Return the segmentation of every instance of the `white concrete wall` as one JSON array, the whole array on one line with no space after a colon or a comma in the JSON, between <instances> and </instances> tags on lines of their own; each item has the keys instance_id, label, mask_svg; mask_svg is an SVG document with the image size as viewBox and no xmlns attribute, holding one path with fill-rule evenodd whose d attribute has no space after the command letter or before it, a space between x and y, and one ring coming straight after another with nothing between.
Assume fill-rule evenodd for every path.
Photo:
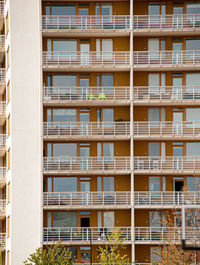
<instances>
[{"instance_id":1,"label":"white concrete wall","mask_svg":"<svg viewBox=\"0 0 200 265\"><path fill-rule=\"evenodd\" d=\"M40 62L41 38L40 34L41 5L40 0L10 0L10 38L11 60L10 70L11 84L11 104L10 108L11 114L11 201L10 209L11 219L11 238L8 245L11 251L11 265L22 265L24 260L41 244L42 223L41 206L42 179L41 170L41 119L40 105L41 81L41 60Z\"/></svg>"}]
</instances>

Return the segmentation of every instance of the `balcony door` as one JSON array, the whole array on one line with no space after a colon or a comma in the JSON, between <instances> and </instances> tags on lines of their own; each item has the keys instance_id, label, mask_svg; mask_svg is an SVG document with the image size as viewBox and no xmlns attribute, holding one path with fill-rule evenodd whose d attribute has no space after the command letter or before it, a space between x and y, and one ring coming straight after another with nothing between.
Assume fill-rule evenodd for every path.
<instances>
[{"instance_id":1,"label":"balcony door","mask_svg":"<svg viewBox=\"0 0 200 265\"><path fill-rule=\"evenodd\" d=\"M81 135L89 135L89 129L90 113L88 112L80 112L80 127Z\"/></svg>"},{"instance_id":2,"label":"balcony door","mask_svg":"<svg viewBox=\"0 0 200 265\"><path fill-rule=\"evenodd\" d=\"M173 134L178 135L182 135L183 131L182 125L183 119L183 112L173 112Z\"/></svg>"},{"instance_id":3,"label":"balcony door","mask_svg":"<svg viewBox=\"0 0 200 265\"><path fill-rule=\"evenodd\" d=\"M182 170L183 166L183 146L180 146L177 145L173 146L173 156L174 170Z\"/></svg>"},{"instance_id":4,"label":"balcony door","mask_svg":"<svg viewBox=\"0 0 200 265\"><path fill-rule=\"evenodd\" d=\"M174 42L173 45L173 59L172 57L173 64L181 64L182 62L182 51L183 43L181 42Z\"/></svg>"},{"instance_id":5,"label":"balcony door","mask_svg":"<svg viewBox=\"0 0 200 265\"><path fill-rule=\"evenodd\" d=\"M172 84L172 89L173 99L176 100L181 100L182 98L182 85L183 79L182 81L182 76L180 77L173 77Z\"/></svg>"},{"instance_id":6,"label":"balcony door","mask_svg":"<svg viewBox=\"0 0 200 265\"><path fill-rule=\"evenodd\" d=\"M160 43L159 39L153 38L151 39L149 39L148 42L148 48L150 60L157 60L159 59L160 51Z\"/></svg>"},{"instance_id":7,"label":"balcony door","mask_svg":"<svg viewBox=\"0 0 200 265\"><path fill-rule=\"evenodd\" d=\"M89 205L90 203L90 182L88 181L82 181L80 182L81 186L81 197L82 205Z\"/></svg>"},{"instance_id":8,"label":"balcony door","mask_svg":"<svg viewBox=\"0 0 200 265\"><path fill-rule=\"evenodd\" d=\"M80 53L81 61L81 65L88 65L90 62L90 44L88 43L81 43L80 46Z\"/></svg>"},{"instance_id":9,"label":"balcony door","mask_svg":"<svg viewBox=\"0 0 200 265\"><path fill-rule=\"evenodd\" d=\"M80 78L80 96L82 100L87 100L89 95L89 85L90 81L89 78Z\"/></svg>"},{"instance_id":10,"label":"balcony door","mask_svg":"<svg viewBox=\"0 0 200 265\"><path fill-rule=\"evenodd\" d=\"M88 29L88 19L89 9L87 8L79 8L79 25L81 30Z\"/></svg>"},{"instance_id":11,"label":"balcony door","mask_svg":"<svg viewBox=\"0 0 200 265\"><path fill-rule=\"evenodd\" d=\"M90 151L90 147L80 147L80 154L81 166L81 170L89 170L89 163Z\"/></svg>"},{"instance_id":12,"label":"balcony door","mask_svg":"<svg viewBox=\"0 0 200 265\"><path fill-rule=\"evenodd\" d=\"M183 24L183 8L181 5L180 7L178 6L174 7L173 8L173 28L182 28Z\"/></svg>"}]
</instances>

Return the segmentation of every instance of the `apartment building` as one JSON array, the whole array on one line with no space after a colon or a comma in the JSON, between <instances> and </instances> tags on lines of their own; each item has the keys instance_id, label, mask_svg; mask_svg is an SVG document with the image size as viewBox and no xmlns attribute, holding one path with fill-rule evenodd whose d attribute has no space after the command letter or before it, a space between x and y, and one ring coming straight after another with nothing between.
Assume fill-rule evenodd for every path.
<instances>
[{"instance_id":1,"label":"apartment building","mask_svg":"<svg viewBox=\"0 0 200 265\"><path fill-rule=\"evenodd\" d=\"M51 245L53 241L62 240L63 247L70 248L77 264L97 263L98 247L106 244L106 234L112 232L116 226L121 228L121 236L125 238L126 250L123 250L136 265L149 264L156 258L154 253L162 244L162 238L176 226L181 226L181 205L196 205L200 202L196 179L200 171L200 1L180 0L115 0L111 1L103 0L6 0L0 2L0 174L0 248L2 265L20 265L37 247ZM171 227L166 226L167 213L176 212L176 217ZM180 245L181 234L174 233L175 242Z\"/></svg>"}]
</instances>

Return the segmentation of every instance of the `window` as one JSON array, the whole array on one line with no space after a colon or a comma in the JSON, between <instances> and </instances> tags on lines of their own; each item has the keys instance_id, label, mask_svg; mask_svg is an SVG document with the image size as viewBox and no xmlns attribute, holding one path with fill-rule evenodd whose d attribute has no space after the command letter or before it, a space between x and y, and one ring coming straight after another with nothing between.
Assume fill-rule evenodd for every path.
<instances>
[{"instance_id":1,"label":"window","mask_svg":"<svg viewBox=\"0 0 200 265\"><path fill-rule=\"evenodd\" d=\"M186 3L186 13L189 14L200 14L200 3Z\"/></svg>"},{"instance_id":2,"label":"window","mask_svg":"<svg viewBox=\"0 0 200 265\"><path fill-rule=\"evenodd\" d=\"M200 94L200 74L198 73L186 73L186 92L192 94L194 94L194 98L195 98L195 94Z\"/></svg>"},{"instance_id":3,"label":"window","mask_svg":"<svg viewBox=\"0 0 200 265\"><path fill-rule=\"evenodd\" d=\"M114 228L115 225L114 220L114 212L104 212L103 216L104 220L104 227L109 228ZM112 229L111 230L112 232Z\"/></svg>"},{"instance_id":4,"label":"window","mask_svg":"<svg viewBox=\"0 0 200 265\"><path fill-rule=\"evenodd\" d=\"M160 143L154 142L150 142L149 145L149 154L150 158L152 156L159 156L160 154Z\"/></svg>"},{"instance_id":5,"label":"window","mask_svg":"<svg viewBox=\"0 0 200 265\"><path fill-rule=\"evenodd\" d=\"M71 93L76 94L77 78L77 76L75 75L64 75L66 74L58 75L57 74L52 76L53 88L53 93L58 94L58 87L59 89L59 93L68 95L66 94L70 93L71 95ZM48 86L51 86L51 84L48 84ZM68 89L65 88L67 87Z\"/></svg>"},{"instance_id":6,"label":"window","mask_svg":"<svg viewBox=\"0 0 200 265\"><path fill-rule=\"evenodd\" d=\"M75 177L54 177L53 180L53 192L77 192L77 178Z\"/></svg>"},{"instance_id":7,"label":"window","mask_svg":"<svg viewBox=\"0 0 200 265\"><path fill-rule=\"evenodd\" d=\"M113 94L113 74L103 74L102 76L102 80L103 92L106 94Z\"/></svg>"},{"instance_id":8,"label":"window","mask_svg":"<svg viewBox=\"0 0 200 265\"><path fill-rule=\"evenodd\" d=\"M188 39L190 40L186 40L186 50L189 51L196 51L200 50L200 39Z\"/></svg>"},{"instance_id":9,"label":"window","mask_svg":"<svg viewBox=\"0 0 200 265\"><path fill-rule=\"evenodd\" d=\"M200 160L200 142L194 142L190 143L186 143L186 155L188 160L192 161L194 158L192 157L197 157L194 159L196 159Z\"/></svg>"},{"instance_id":10,"label":"window","mask_svg":"<svg viewBox=\"0 0 200 265\"><path fill-rule=\"evenodd\" d=\"M104 128L113 128L114 114L114 110L112 109L103 109L103 116Z\"/></svg>"},{"instance_id":11,"label":"window","mask_svg":"<svg viewBox=\"0 0 200 265\"><path fill-rule=\"evenodd\" d=\"M199 191L200 187L200 178L198 177L187 177L187 191Z\"/></svg>"},{"instance_id":12,"label":"window","mask_svg":"<svg viewBox=\"0 0 200 265\"><path fill-rule=\"evenodd\" d=\"M52 227L53 224L53 227L77 227L77 213L75 212L49 212L48 215L48 227ZM53 216L53 221L52 219Z\"/></svg>"},{"instance_id":13,"label":"window","mask_svg":"<svg viewBox=\"0 0 200 265\"><path fill-rule=\"evenodd\" d=\"M47 121L60 122L76 122L77 120L77 114L76 109L53 109L53 118L50 120Z\"/></svg>"},{"instance_id":14,"label":"window","mask_svg":"<svg viewBox=\"0 0 200 265\"><path fill-rule=\"evenodd\" d=\"M104 161L109 162L109 161L113 161L114 155L114 144L112 143L103 143L103 153Z\"/></svg>"},{"instance_id":15,"label":"window","mask_svg":"<svg viewBox=\"0 0 200 265\"><path fill-rule=\"evenodd\" d=\"M74 5L61 4L57 5L53 5L51 8L52 16L75 16L76 14L76 6ZM48 11L49 7L47 5L46 9L46 13L50 12Z\"/></svg>"},{"instance_id":16,"label":"window","mask_svg":"<svg viewBox=\"0 0 200 265\"><path fill-rule=\"evenodd\" d=\"M107 191L105 192L110 191L114 191L114 177L103 177L103 191Z\"/></svg>"},{"instance_id":17,"label":"window","mask_svg":"<svg viewBox=\"0 0 200 265\"><path fill-rule=\"evenodd\" d=\"M51 144L51 143L47 145L48 149L48 155L51 156L52 156L51 151L53 145L53 157L70 157L72 158L77 156L77 144L73 143L59 143Z\"/></svg>"},{"instance_id":18,"label":"window","mask_svg":"<svg viewBox=\"0 0 200 265\"><path fill-rule=\"evenodd\" d=\"M160 191L160 177L149 177L149 191Z\"/></svg>"},{"instance_id":19,"label":"window","mask_svg":"<svg viewBox=\"0 0 200 265\"><path fill-rule=\"evenodd\" d=\"M196 128L200 128L200 124L199 119L200 108L186 108L186 121L187 121L186 125L188 128L192 128L194 126ZM195 122L195 124L192 123Z\"/></svg>"}]
</instances>

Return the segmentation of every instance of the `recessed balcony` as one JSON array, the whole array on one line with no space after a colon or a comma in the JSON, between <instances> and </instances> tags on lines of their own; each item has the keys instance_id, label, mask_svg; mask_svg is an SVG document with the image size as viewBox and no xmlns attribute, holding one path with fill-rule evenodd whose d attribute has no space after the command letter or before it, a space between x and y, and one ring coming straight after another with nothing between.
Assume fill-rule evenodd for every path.
<instances>
[{"instance_id":1,"label":"recessed balcony","mask_svg":"<svg viewBox=\"0 0 200 265\"><path fill-rule=\"evenodd\" d=\"M128 190L124 192L45 192L43 195L43 208L49 210L57 210L62 209L60 210L71 209L123 209L127 209L131 208L131 194Z\"/></svg>"},{"instance_id":2,"label":"recessed balcony","mask_svg":"<svg viewBox=\"0 0 200 265\"><path fill-rule=\"evenodd\" d=\"M0 233L0 251L4 251L6 248L6 233Z\"/></svg>"},{"instance_id":3,"label":"recessed balcony","mask_svg":"<svg viewBox=\"0 0 200 265\"><path fill-rule=\"evenodd\" d=\"M5 56L5 36L4 35L0 35L0 62L1 64Z\"/></svg>"},{"instance_id":4,"label":"recessed balcony","mask_svg":"<svg viewBox=\"0 0 200 265\"><path fill-rule=\"evenodd\" d=\"M130 122L44 122L43 125L43 138L46 140L60 140L69 139L70 141L79 139L82 140L123 140L130 139Z\"/></svg>"},{"instance_id":5,"label":"recessed balcony","mask_svg":"<svg viewBox=\"0 0 200 265\"><path fill-rule=\"evenodd\" d=\"M194 139L200 140L200 122L187 121L183 122L163 121L152 121L146 122L140 121L138 122L134 122L134 139L137 140L150 140L148 139L157 140L184 140L182 139L191 140L196 140Z\"/></svg>"},{"instance_id":6,"label":"recessed balcony","mask_svg":"<svg viewBox=\"0 0 200 265\"><path fill-rule=\"evenodd\" d=\"M106 36L110 37L111 36L128 36L130 33L130 16L126 15L102 16L58 16L42 15L42 30L44 36L60 36L58 37L72 36L76 37L89 36L87 37L95 36L99 37L100 36L104 37Z\"/></svg>"},{"instance_id":7,"label":"recessed balcony","mask_svg":"<svg viewBox=\"0 0 200 265\"><path fill-rule=\"evenodd\" d=\"M135 227L135 244L160 244L168 242L166 240L170 238L175 244L181 244L182 234L182 229L179 227ZM191 228L187 229L186 227L186 236L190 231L193 232L194 232L194 228Z\"/></svg>"},{"instance_id":8,"label":"recessed balcony","mask_svg":"<svg viewBox=\"0 0 200 265\"><path fill-rule=\"evenodd\" d=\"M184 205L200 205L200 192L191 191L184 191L180 192L172 191L135 191L134 194L134 204L135 208L142 209L150 209L148 208L155 209L166 209L175 208L182 209L183 204Z\"/></svg>"},{"instance_id":9,"label":"recessed balcony","mask_svg":"<svg viewBox=\"0 0 200 265\"><path fill-rule=\"evenodd\" d=\"M134 170L135 174L157 174L155 175L163 174L167 175L172 174L176 175L185 174L185 175L190 174L199 174L200 172L200 157L186 156L188 157L179 156L181 157L173 157L167 156L163 157L159 156L151 156L153 157L145 156L143 157L141 156L137 157L134 157Z\"/></svg>"},{"instance_id":10,"label":"recessed balcony","mask_svg":"<svg viewBox=\"0 0 200 265\"><path fill-rule=\"evenodd\" d=\"M4 22L4 1L0 1L0 30L2 30Z\"/></svg>"},{"instance_id":11,"label":"recessed balcony","mask_svg":"<svg viewBox=\"0 0 200 265\"><path fill-rule=\"evenodd\" d=\"M94 51L88 52L55 52L43 51L43 71L65 71L70 72L77 71L86 72L91 71L89 72L102 71L130 71L130 55L129 51L105 52L92 52Z\"/></svg>"},{"instance_id":12,"label":"recessed balcony","mask_svg":"<svg viewBox=\"0 0 200 265\"><path fill-rule=\"evenodd\" d=\"M133 21L134 26L133 30L134 32L134 36L177 36L177 34L180 36L189 35L187 34L194 35L199 35L200 31L200 15L192 14L185 14L175 15L171 14L173 15L134 15L134 23Z\"/></svg>"},{"instance_id":13,"label":"recessed balcony","mask_svg":"<svg viewBox=\"0 0 200 265\"><path fill-rule=\"evenodd\" d=\"M120 174L118 175L130 174L131 171L130 166L130 157L121 157L115 156L117 157L70 157L45 157L43 161L43 170L44 174L52 175L50 174L59 175L66 174L77 175L75 174L86 175L111 174Z\"/></svg>"},{"instance_id":14,"label":"recessed balcony","mask_svg":"<svg viewBox=\"0 0 200 265\"><path fill-rule=\"evenodd\" d=\"M0 101L0 125L3 125L5 123L6 119L6 102L2 101Z\"/></svg>"},{"instance_id":15,"label":"recessed balcony","mask_svg":"<svg viewBox=\"0 0 200 265\"><path fill-rule=\"evenodd\" d=\"M148 105L158 105L162 106L163 104L166 105L199 105L200 103L200 86L182 86L178 87L166 86L159 87L143 86L135 86L133 96L134 94L134 104L137 105L143 106Z\"/></svg>"},{"instance_id":16,"label":"recessed balcony","mask_svg":"<svg viewBox=\"0 0 200 265\"><path fill-rule=\"evenodd\" d=\"M134 70L137 71L187 71L198 70L200 66L200 50L196 51L192 51L186 50L188 51L134 51Z\"/></svg>"},{"instance_id":17,"label":"recessed balcony","mask_svg":"<svg viewBox=\"0 0 200 265\"><path fill-rule=\"evenodd\" d=\"M97 227L52 227L54 228L49 227L43 229L43 244L52 244L55 240L55 242L61 240L62 240L62 244L67 245L90 245L92 240L92 245L108 244L107 237L108 232L109 234L116 230L116 226L115 228ZM131 227L120 227L121 238L125 238L125 244L129 244L132 242L131 239Z\"/></svg>"},{"instance_id":18,"label":"recessed balcony","mask_svg":"<svg viewBox=\"0 0 200 265\"><path fill-rule=\"evenodd\" d=\"M1 199L0 202L0 219L3 219L6 215L6 200L5 199Z\"/></svg>"},{"instance_id":19,"label":"recessed balcony","mask_svg":"<svg viewBox=\"0 0 200 265\"><path fill-rule=\"evenodd\" d=\"M0 188L3 188L6 184L6 167L0 167Z\"/></svg>"},{"instance_id":20,"label":"recessed balcony","mask_svg":"<svg viewBox=\"0 0 200 265\"><path fill-rule=\"evenodd\" d=\"M6 86L6 70L4 68L0 68L0 93L1 95L4 91Z\"/></svg>"},{"instance_id":21,"label":"recessed balcony","mask_svg":"<svg viewBox=\"0 0 200 265\"><path fill-rule=\"evenodd\" d=\"M117 106L126 105L130 105L130 87L63 87L57 87L43 87L43 105L54 106L62 106L60 105L66 106L66 104L72 106L92 106L103 105L108 106L119 105Z\"/></svg>"},{"instance_id":22,"label":"recessed balcony","mask_svg":"<svg viewBox=\"0 0 200 265\"><path fill-rule=\"evenodd\" d=\"M0 134L0 156L4 156L6 152L6 135L4 134Z\"/></svg>"}]
</instances>

